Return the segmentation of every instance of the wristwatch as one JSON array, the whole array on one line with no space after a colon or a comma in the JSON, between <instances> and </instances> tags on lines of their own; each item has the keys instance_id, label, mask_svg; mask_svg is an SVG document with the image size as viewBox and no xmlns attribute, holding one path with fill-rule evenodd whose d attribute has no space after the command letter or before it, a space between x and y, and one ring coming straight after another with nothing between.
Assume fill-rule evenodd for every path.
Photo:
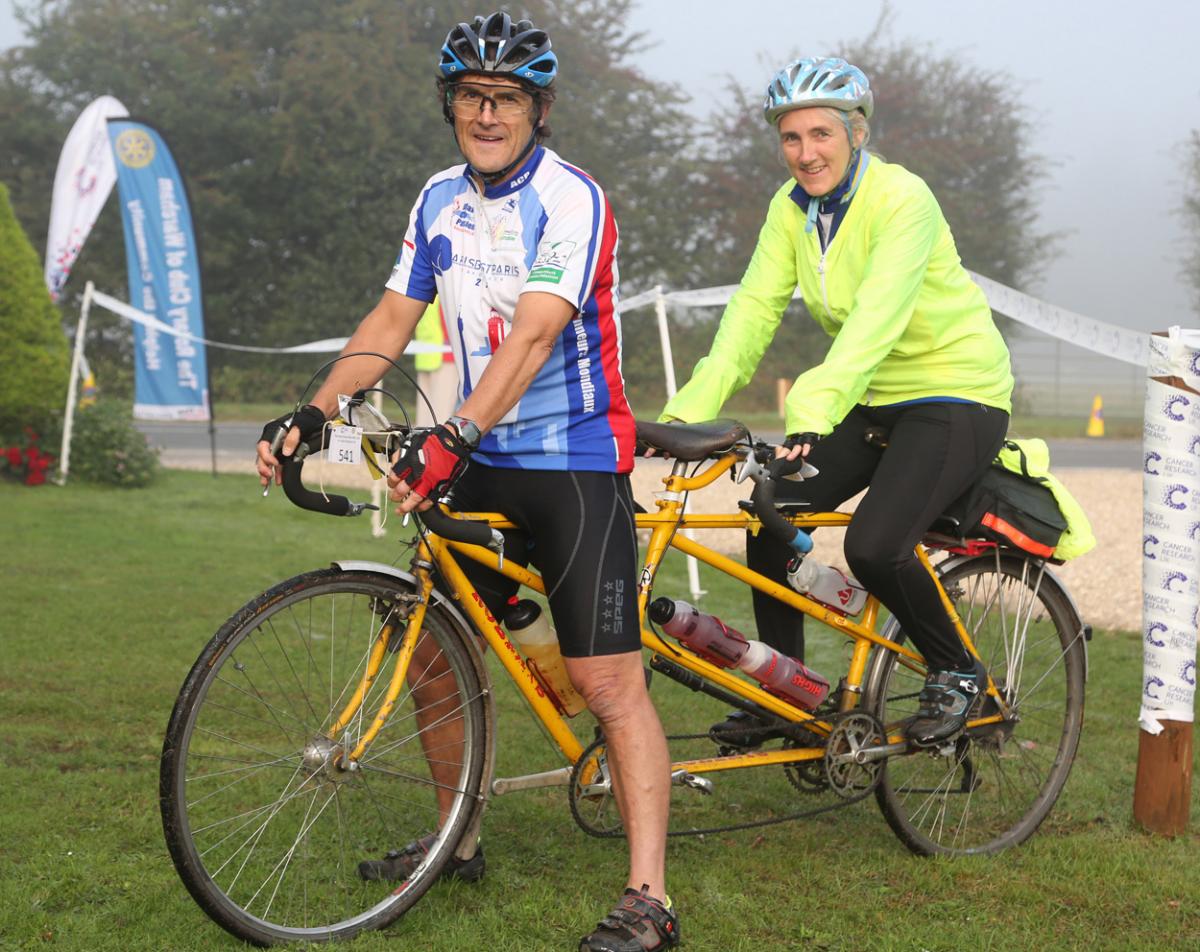
<instances>
[{"instance_id":1,"label":"wristwatch","mask_svg":"<svg viewBox=\"0 0 1200 952\"><path fill-rule=\"evenodd\" d=\"M460 416L451 416L447 422L455 427L462 442L472 451L478 449L482 435L481 430L475 422Z\"/></svg>"}]
</instances>

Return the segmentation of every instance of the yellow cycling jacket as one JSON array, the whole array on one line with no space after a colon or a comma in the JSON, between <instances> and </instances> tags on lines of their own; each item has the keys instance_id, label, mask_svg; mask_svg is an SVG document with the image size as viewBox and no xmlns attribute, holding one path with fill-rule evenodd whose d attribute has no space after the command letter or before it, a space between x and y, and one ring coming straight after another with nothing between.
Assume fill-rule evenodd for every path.
<instances>
[{"instance_id":1,"label":"yellow cycling jacket","mask_svg":"<svg viewBox=\"0 0 1200 952\"><path fill-rule=\"evenodd\" d=\"M854 404L885 405L929 397L958 397L1010 411L1013 385L1008 350L994 323L985 296L962 267L950 230L931 191L918 176L873 156L835 236L823 255L817 231L804 232L806 207L793 200L794 182L783 185L773 198L754 253L739 288L727 306L709 354L697 364L691 379L667 404L662 415L692 422L714 418L727 399L750 381L798 284L810 313L834 339L824 362L799 376L786 397L786 432L828 434Z\"/></svg>"}]
</instances>

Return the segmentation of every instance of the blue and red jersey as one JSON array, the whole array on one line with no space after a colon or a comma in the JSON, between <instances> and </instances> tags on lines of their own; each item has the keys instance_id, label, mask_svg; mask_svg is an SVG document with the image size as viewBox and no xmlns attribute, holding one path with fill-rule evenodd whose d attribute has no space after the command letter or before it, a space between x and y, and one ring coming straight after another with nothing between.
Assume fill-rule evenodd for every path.
<instances>
[{"instance_id":1,"label":"blue and red jersey","mask_svg":"<svg viewBox=\"0 0 1200 952\"><path fill-rule=\"evenodd\" d=\"M604 192L588 175L539 145L513 177L480 193L464 164L445 170L428 180L414 209L387 288L425 302L439 296L460 379L459 402L471 392L511 326L519 296L526 291L549 292L568 300L577 311L555 344L554 350L518 403L484 437L475 457L486 464L509 468L627 472L632 469L636 426L625 396L621 365L621 329L616 307L618 297L617 228Z\"/></svg>"}]
</instances>

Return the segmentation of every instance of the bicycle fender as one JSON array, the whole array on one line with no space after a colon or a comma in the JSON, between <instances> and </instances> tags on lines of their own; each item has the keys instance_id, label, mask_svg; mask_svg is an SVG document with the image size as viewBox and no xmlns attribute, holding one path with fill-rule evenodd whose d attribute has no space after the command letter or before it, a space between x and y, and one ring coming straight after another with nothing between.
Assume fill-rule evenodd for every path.
<instances>
[{"instance_id":1,"label":"bicycle fender","mask_svg":"<svg viewBox=\"0 0 1200 952\"><path fill-rule=\"evenodd\" d=\"M1061 581L1049 565L1043 565L1041 585L1049 585L1062 595L1068 605L1073 616L1073 628L1075 632L1083 634L1084 667L1084 683L1088 684L1090 667L1088 644L1092 637L1092 627L1084 622L1076 602L1069 589L1065 587ZM995 556L989 555L978 555L974 556L954 555L939 566L939 574L963 563L976 559L986 559L990 561ZM1021 555L1001 555L1001 559L1023 559L1028 557Z\"/></svg>"},{"instance_id":2,"label":"bicycle fender","mask_svg":"<svg viewBox=\"0 0 1200 952\"><path fill-rule=\"evenodd\" d=\"M392 565L365 560L335 560L331 566L347 572L358 572L385 575L407 583L416 587L416 576ZM467 632L474 633L474 627L465 617L451 599L435 588L431 592L433 605L445 610ZM474 656L473 660L482 673L486 669L476 638L470 638L469 642Z\"/></svg>"},{"instance_id":3,"label":"bicycle fender","mask_svg":"<svg viewBox=\"0 0 1200 952\"><path fill-rule=\"evenodd\" d=\"M1090 667L1088 644L1091 638L1091 626L1084 623L1074 598L1049 567L1045 566L1041 584L1050 586L1062 594L1073 616L1073 627L1076 632L1083 634L1084 670L1084 684L1088 683ZM864 702L873 702L877 694L883 671L885 651L875 648L872 653L863 682L862 695ZM990 564L994 558L992 554L970 556L966 555L954 556L937 566L938 576L962 564L977 560L985 560ZM880 631L882 637L894 641L901 632L899 622L891 616ZM1002 559L1024 558L1019 556L1001 556Z\"/></svg>"}]
</instances>

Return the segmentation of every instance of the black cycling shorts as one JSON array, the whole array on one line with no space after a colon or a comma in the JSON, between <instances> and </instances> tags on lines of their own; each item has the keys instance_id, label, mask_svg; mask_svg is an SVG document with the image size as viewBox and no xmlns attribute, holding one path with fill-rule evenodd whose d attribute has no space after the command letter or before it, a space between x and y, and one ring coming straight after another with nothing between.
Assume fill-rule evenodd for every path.
<instances>
[{"instance_id":1,"label":"black cycling shorts","mask_svg":"<svg viewBox=\"0 0 1200 952\"><path fill-rule=\"evenodd\" d=\"M541 573L563 656L588 657L640 650L637 595L638 554L632 493L628 476L606 472L526 470L492 467L473 461L452 489L450 506L458 512L501 512L520 528L506 531L505 558L524 566L532 564ZM460 564L494 616L501 621L509 599L517 592L517 583L469 559L462 558Z\"/></svg>"}]
</instances>

